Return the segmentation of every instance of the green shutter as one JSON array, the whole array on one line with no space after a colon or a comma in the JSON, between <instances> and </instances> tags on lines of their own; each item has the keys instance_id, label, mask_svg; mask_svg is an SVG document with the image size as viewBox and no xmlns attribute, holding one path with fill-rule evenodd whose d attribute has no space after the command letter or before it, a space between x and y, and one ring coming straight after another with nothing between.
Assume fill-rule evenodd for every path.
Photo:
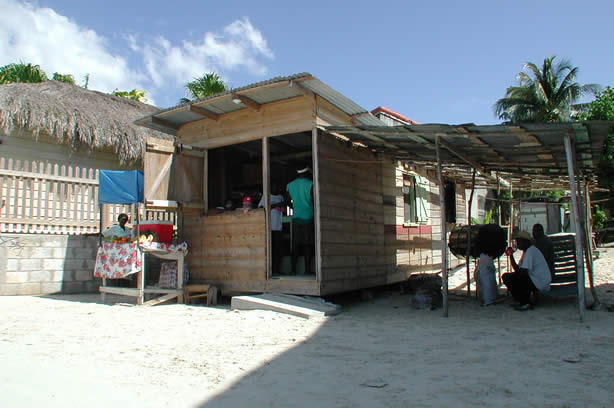
<instances>
[{"instance_id":1,"label":"green shutter","mask_svg":"<svg viewBox=\"0 0 614 408\"><path fill-rule=\"evenodd\" d=\"M427 200L429 183L427 178L420 176L416 176L416 194L417 216L417 221L420 223L426 224L428 221Z\"/></svg>"}]
</instances>

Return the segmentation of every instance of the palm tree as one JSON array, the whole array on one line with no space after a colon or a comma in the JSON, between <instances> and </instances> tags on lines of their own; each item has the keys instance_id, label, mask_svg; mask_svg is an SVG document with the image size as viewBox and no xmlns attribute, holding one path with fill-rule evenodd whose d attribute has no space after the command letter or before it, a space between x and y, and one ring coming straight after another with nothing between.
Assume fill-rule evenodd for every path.
<instances>
[{"instance_id":1,"label":"palm tree","mask_svg":"<svg viewBox=\"0 0 614 408\"><path fill-rule=\"evenodd\" d=\"M185 87L189 98L181 98L180 103L187 103L195 99L203 99L210 96L227 91L228 87L218 74L213 72L202 75L204 76L196 78L192 81L188 82Z\"/></svg>"},{"instance_id":2,"label":"palm tree","mask_svg":"<svg viewBox=\"0 0 614 408\"><path fill-rule=\"evenodd\" d=\"M48 79L46 74L39 65L26 64L22 62L18 64L10 64L0 67L0 84L5 84L17 82L33 83L46 81Z\"/></svg>"},{"instance_id":3,"label":"palm tree","mask_svg":"<svg viewBox=\"0 0 614 408\"><path fill-rule=\"evenodd\" d=\"M127 99L145 103L147 102L147 99L145 95L147 91L145 91L134 89L130 91L120 91L116 89L117 90L113 91L113 95Z\"/></svg>"},{"instance_id":4,"label":"palm tree","mask_svg":"<svg viewBox=\"0 0 614 408\"><path fill-rule=\"evenodd\" d=\"M71 85L76 86L76 83L73 75L69 74L61 74L57 72L56 71L53 75L52 79L58 81L70 84Z\"/></svg>"},{"instance_id":5,"label":"palm tree","mask_svg":"<svg viewBox=\"0 0 614 408\"><path fill-rule=\"evenodd\" d=\"M495 113L499 119L516 123L521 122L564 122L571 121L570 106L586 93L593 93L600 88L596 84L581 85L575 82L578 71L578 67L572 67L568 60L562 60L557 64L552 64L556 56L544 59L543 65L541 69L532 63L527 62L522 69L529 72L520 72L517 76L518 86L508 87L504 98L499 99L494 106Z\"/></svg>"}]
</instances>

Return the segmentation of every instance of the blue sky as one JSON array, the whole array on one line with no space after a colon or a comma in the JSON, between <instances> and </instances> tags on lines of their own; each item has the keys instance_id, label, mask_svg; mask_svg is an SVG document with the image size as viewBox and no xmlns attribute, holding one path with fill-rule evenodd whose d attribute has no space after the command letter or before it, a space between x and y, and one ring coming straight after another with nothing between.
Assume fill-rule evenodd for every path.
<instances>
[{"instance_id":1,"label":"blue sky","mask_svg":"<svg viewBox=\"0 0 614 408\"><path fill-rule=\"evenodd\" d=\"M614 86L614 41L610 40L614 2L610 0L589 0L578 2L565 0L467 1L375 1L315 0L302 4L277 1L125 1L42 0L34 1L0 0L0 66L20 60L39 64L51 76L53 72L72 73L80 83L86 73L90 73L90 88L104 91L142 89L156 106L163 108L175 105L185 94L184 84L195 77L213 69L235 88L274 77L309 72L368 110L382 105L421 123L499 123L492 110L493 103L504 95L506 87L515 84L516 75L527 60L540 65L545 57L553 55L568 59L580 69L578 82Z\"/></svg>"}]
</instances>

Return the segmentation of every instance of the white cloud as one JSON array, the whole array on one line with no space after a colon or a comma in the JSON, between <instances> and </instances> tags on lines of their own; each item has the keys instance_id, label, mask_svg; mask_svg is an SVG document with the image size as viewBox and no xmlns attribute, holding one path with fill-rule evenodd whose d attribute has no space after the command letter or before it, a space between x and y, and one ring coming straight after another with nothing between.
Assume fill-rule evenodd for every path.
<instances>
[{"instance_id":1,"label":"white cloud","mask_svg":"<svg viewBox=\"0 0 614 408\"><path fill-rule=\"evenodd\" d=\"M206 72L214 71L223 76L224 71L244 69L255 75L264 75L268 70L265 64L261 62L262 58L273 59L273 54L260 31L254 28L247 18L235 21L223 29L223 34L208 32L203 35L202 42L185 41L180 45L173 45L169 40L162 36L158 36L152 43L141 46L135 44L134 48L142 49L145 65L148 73L156 85L160 85L170 78L177 84L184 84L194 78Z\"/></svg>"},{"instance_id":2,"label":"white cloud","mask_svg":"<svg viewBox=\"0 0 614 408\"><path fill-rule=\"evenodd\" d=\"M221 33L205 32L199 41L184 41L180 43L173 43L163 36L149 37L142 33L125 33L119 37L125 42L123 47L113 44L105 37L48 8L38 8L34 5L13 0L0 0L0 66L21 61L40 65L50 77L54 72L74 75L77 82L81 84L86 74L90 75L89 88L107 92L115 90L145 89L150 102L153 95L163 93L162 88L181 89L189 81L207 72L214 71L224 78L232 71L240 70L259 76L265 75L269 71L265 62L273 58L273 54L261 32L253 26L247 17L236 20L222 29ZM120 55L110 49L123 49L131 55ZM128 60L136 61L139 67L130 66Z\"/></svg>"},{"instance_id":3,"label":"white cloud","mask_svg":"<svg viewBox=\"0 0 614 408\"><path fill-rule=\"evenodd\" d=\"M82 82L86 74L90 75L89 88L111 93L115 88L124 89L142 88L142 83L146 79L143 74L129 67L125 58L108 51L109 44L105 38L48 8L37 8L27 3L22 3L12 0L0 0L0 65L22 61L40 65L50 77L54 72L74 75L78 83Z\"/></svg>"}]
</instances>

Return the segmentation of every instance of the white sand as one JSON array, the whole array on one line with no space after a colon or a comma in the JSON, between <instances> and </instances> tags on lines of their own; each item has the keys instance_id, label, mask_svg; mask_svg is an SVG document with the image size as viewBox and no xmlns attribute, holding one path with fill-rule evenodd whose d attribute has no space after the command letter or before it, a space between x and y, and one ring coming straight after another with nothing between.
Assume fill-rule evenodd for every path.
<instances>
[{"instance_id":1,"label":"white sand","mask_svg":"<svg viewBox=\"0 0 614 408\"><path fill-rule=\"evenodd\" d=\"M266 311L230 311L227 305L215 307L168 305L144 308L99 303L98 295L35 297L0 297L0 407L92 407L131 406L152 407L402 407L586 407L612 407L614 400L614 314L605 310L587 311L584 323L579 322L575 298L544 300L537 309L520 313L510 308L511 299L497 306L479 307L476 301L452 295L447 319L440 310L412 310L407 295L378 292L374 299L365 302L351 296L335 299L344 306L344 312L336 317L309 320ZM602 249L595 266L598 289L603 303L614 305L614 248ZM463 283L457 275L450 281Z\"/></svg>"}]
</instances>

